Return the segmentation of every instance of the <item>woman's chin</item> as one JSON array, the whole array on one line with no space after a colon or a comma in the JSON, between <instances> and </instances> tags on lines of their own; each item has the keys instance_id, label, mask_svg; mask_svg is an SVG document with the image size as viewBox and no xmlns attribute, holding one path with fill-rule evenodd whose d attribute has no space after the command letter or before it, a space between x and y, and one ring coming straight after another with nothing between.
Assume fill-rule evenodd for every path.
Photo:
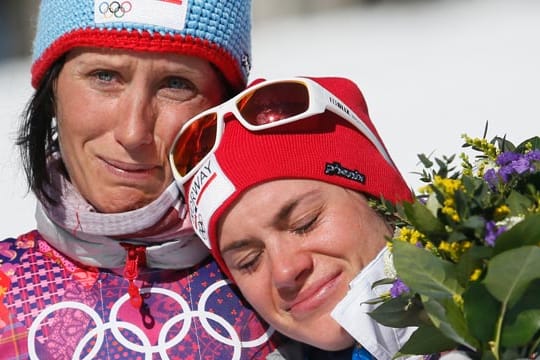
<instances>
[{"instance_id":1,"label":"woman's chin","mask_svg":"<svg viewBox=\"0 0 540 360\"><path fill-rule=\"evenodd\" d=\"M96 209L98 211L102 213L120 213L139 209L149 204L159 196L158 192L154 193L148 192L134 191L134 189L126 189L129 191L121 191L108 193L103 193L93 198L90 202Z\"/></svg>"},{"instance_id":2,"label":"woman's chin","mask_svg":"<svg viewBox=\"0 0 540 360\"><path fill-rule=\"evenodd\" d=\"M314 325L307 327L298 327L304 334L291 334L290 337L320 349L330 351L337 351L349 348L355 344L355 340L351 337L352 336L334 321L325 322L321 321L316 326Z\"/></svg>"}]
</instances>

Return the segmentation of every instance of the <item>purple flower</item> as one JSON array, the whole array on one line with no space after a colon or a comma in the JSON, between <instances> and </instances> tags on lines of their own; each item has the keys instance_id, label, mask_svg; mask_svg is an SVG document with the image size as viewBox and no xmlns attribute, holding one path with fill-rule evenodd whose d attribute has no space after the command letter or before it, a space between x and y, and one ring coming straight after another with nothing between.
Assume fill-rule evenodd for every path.
<instances>
[{"instance_id":1,"label":"purple flower","mask_svg":"<svg viewBox=\"0 0 540 360\"><path fill-rule=\"evenodd\" d=\"M496 240L499 235L506 231L506 227L504 226L497 227L497 225L492 221L488 221L485 226L486 233L485 238L485 243L491 246L494 246Z\"/></svg>"},{"instance_id":2,"label":"purple flower","mask_svg":"<svg viewBox=\"0 0 540 360\"><path fill-rule=\"evenodd\" d=\"M496 162L500 167L497 173L492 169L487 170L483 177L493 189L495 187L500 179L503 183L507 183L511 179L513 175L519 175L528 172L533 173L535 170L534 161L540 161L540 150L535 150L527 153L528 154L523 155L511 152L506 152L502 153L497 157Z\"/></svg>"},{"instance_id":3,"label":"purple flower","mask_svg":"<svg viewBox=\"0 0 540 360\"><path fill-rule=\"evenodd\" d=\"M497 157L496 162L499 166L504 166L520 158L520 154L512 152L503 152Z\"/></svg>"},{"instance_id":4,"label":"purple flower","mask_svg":"<svg viewBox=\"0 0 540 360\"><path fill-rule=\"evenodd\" d=\"M484 180L489 184L491 188L495 188L497 186L499 179L497 174L495 170L493 169L489 169L485 172L484 176Z\"/></svg>"},{"instance_id":5,"label":"purple flower","mask_svg":"<svg viewBox=\"0 0 540 360\"><path fill-rule=\"evenodd\" d=\"M512 163L511 165L514 170L517 174L521 174L527 172L527 171L532 172L534 171L534 167L532 166L531 161L524 156L523 157L513 162Z\"/></svg>"},{"instance_id":6,"label":"purple flower","mask_svg":"<svg viewBox=\"0 0 540 360\"><path fill-rule=\"evenodd\" d=\"M392 298L395 298L399 296L404 293L409 292L409 288L398 278L399 279L396 279L392 286L390 290L390 294Z\"/></svg>"},{"instance_id":7,"label":"purple flower","mask_svg":"<svg viewBox=\"0 0 540 360\"><path fill-rule=\"evenodd\" d=\"M540 149L535 149L525 154L525 158L529 160L530 162L539 161L540 161Z\"/></svg>"}]
</instances>

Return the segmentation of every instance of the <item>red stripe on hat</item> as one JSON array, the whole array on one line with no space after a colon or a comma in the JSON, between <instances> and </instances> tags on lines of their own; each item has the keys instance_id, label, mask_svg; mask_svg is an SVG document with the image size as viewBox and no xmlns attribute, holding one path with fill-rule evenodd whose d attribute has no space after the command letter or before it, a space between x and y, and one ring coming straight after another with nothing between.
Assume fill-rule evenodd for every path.
<instances>
[{"instance_id":1,"label":"red stripe on hat","mask_svg":"<svg viewBox=\"0 0 540 360\"><path fill-rule=\"evenodd\" d=\"M40 58L33 63L31 71L32 77L32 87L37 88L45 73L59 57L76 47L112 48L116 49L151 52L174 53L202 58L214 64L223 74L232 87L237 90L244 88L243 76L233 56L220 46L207 40L203 40L192 36L151 34L146 31L140 32L136 30L132 31L112 29L84 29L70 32L63 35L47 48Z\"/></svg>"},{"instance_id":2,"label":"red stripe on hat","mask_svg":"<svg viewBox=\"0 0 540 360\"><path fill-rule=\"evenodd\" d=\"M199 205L200 200L205 190L211 183L216 177L218 175L215 173L211 175L211 177L206 182L201 189L196 200L196 204Z\"/></svg>"}]
</instances>

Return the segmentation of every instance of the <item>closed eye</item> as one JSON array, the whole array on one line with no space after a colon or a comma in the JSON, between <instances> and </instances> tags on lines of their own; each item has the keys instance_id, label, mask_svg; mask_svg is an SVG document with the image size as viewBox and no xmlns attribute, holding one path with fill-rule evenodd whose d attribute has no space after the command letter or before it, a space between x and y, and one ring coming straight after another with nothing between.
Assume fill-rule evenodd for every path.
<instances>
[{"instance_id":1,"label":"closed eye","mask_svg":"<svg viewBox=\"0 0 540 360\"><path fill-rule=\"evenodd\" d=\"M229 269L239 271L243 273L249 274L255 271L260 262L262 254L264 253L264 244L263 242L251 239L246 239L242 240L238 240L233 242L221 249L222 256L226 264Z\"/></svg>"},{"instance_id":2,"label":"closed eye","mask_svg":"<svg viewBox=\"0 0 540 360\"><path fill-rule=\"evenodd\" d=\"M238 269L241 273L250 274L254 273L257 269L257 268L260 263L261 257L263 252L261 249L256 251L251 251L242 258L243 259L238 260L234 266L234 268Z\"/></svg>"},{"instance_id":3,"label":"closed eye","mask_svg":"<svg viewBox=\"0 0 540 360\"><path fill-rule=\"evenodd\" d=\"M318 221L320 214L318 211L317 214L302 218L300 221L294 223L292 227L292 232L299 235L303 235L308 233L312 230L313 230Z\"/></svg>"}]
</instances>

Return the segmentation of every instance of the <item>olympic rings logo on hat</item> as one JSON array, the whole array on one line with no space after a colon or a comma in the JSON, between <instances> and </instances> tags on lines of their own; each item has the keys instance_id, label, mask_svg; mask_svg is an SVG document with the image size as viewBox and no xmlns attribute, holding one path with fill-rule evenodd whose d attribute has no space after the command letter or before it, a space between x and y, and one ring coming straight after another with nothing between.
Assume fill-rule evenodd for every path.
<instances>
[{"instance_id":1,"label":"olympic rings logo on hat","mask_svg":"<svg viewBox=\"0 0 540 360\"><path fill-rule=\"evenodd\" d=\"M113 1L110 3L104 0L99 6L100 13L104 15L104 17L108 18L112 17L121 18L127 13L131 11L133 7L131 1L124 1L121 3L118 1Z\"/></svg>"}]
</instances>

